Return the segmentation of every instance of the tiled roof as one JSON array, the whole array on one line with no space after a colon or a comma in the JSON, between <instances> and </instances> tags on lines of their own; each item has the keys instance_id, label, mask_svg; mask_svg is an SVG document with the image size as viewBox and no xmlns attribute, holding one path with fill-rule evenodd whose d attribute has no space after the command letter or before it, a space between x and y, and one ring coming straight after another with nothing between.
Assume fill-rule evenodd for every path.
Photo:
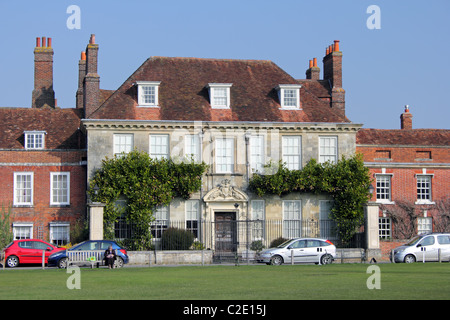
<instances>
[{"instance_id":1,"label":"tiled roof","mask_svg":"<svg viewBox=\"0 0 450 320\"><path fill-rule=\"evenodd\" d=\"M77 149L84 146L84 139L79 129L82 116L84 110L78 109L56 109L43 107L45 108L0 108L0 122L2 125L2 131L0 135L0 148L5 149L24 149L24 131L46 131L45 142L46 149Z\"/></svg>"},{"instance_id":2,"label":"tiled roof","mask_svg":"<svg viewBox=\"0 0 450 320\"><path fill-rule=\"evenodd\" d=\"M327 84L321 81L303 80L296 80L271 61L257 60L239 60L182 58L153 57L148 59L89 117L93 119L126 119L149 120L233 121L292 122L349 122L349 120L330 108ZM159 89L159 102L160 108L147 108L137 107L137 89L133 84L137 81L161 81ZM300 96L302 110L280 110L276 86L280 84L302 84ZM232 83L231 92L231 106L230 110L218 109L212 109L209 103L207 83Z\"/></svg>"},{"instance_id":3,"label":"tiled roof","mask_svg":"<svg viewBox=\"0 0 450 320\"><path fill-rule=\"evenodd\" d=\"M450 138L450 130L442 129L412 129L408 130L396 129L392 130L378 129L360 129L357 134L357 144L362 145L407 145L430 146L449 146Z\"/></svg>"}]
</instances>

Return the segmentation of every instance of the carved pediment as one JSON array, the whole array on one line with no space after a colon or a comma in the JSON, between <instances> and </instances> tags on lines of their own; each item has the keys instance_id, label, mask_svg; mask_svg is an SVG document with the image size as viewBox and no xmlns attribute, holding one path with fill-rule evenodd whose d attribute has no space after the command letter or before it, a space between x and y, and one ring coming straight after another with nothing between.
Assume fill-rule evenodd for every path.
<instances>
[{"instance_id":1,"label":"carved pediment","mask_svg":"<svg viewBox=\"0 0 450 320\"><path fill-rule=\"evenodd\" d=\"M237 202L248 201L248 196L244 192L237 188L231 185L230 179L224 179L221 184L214 188L209 191L203 198L205 202L218 201L235 201Z\"/></svg>"}]
</instances>

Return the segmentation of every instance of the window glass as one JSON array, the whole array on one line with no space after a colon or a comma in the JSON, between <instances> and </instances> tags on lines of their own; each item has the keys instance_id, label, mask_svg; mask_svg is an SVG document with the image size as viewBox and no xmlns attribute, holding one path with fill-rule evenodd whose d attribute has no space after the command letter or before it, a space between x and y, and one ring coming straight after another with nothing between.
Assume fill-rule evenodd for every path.
<instances>
[{"instance_id":1,"label":"window glass","mask_svg":"<svg viewBox=\"0 0 450 320\"><path fill-rule=\"evenodd\" d=\"M21 248L28 249L32 249L33 247L33 242L31 241L21 241L23 242L19 242L19 247Z\"/></svg>"},{"instance_id":2,"label":"window glass","mask_svg":"<svg viewBox=\"0 0 450 320\"><path fill-rule=\"evenodd\" d=\"M450 244L450 235L441 235L437 236L438 243L441 244Z\"/></svg>"},{"instance_id":3,"label":"window glass","mask_svg":"<svg viewBox=\"0 0 450 320\"><path fill-rule=\"evenodd\" d=\"M52 248L47 244L39 241L35 241L34 244L34 248L40 250L45 250L49 247Z\"/></svg>"},{"instance_id":4,"label":"window glass","mask_svg":"<svg viewBox=\"0 0 450 320\"><path fill-rule=\"evenodd\" d=\"M430 237L426 237L419 243L423 246L433 245L435 242L434 237L432 236L428 236Z\"/></svg>"}]
</instances>

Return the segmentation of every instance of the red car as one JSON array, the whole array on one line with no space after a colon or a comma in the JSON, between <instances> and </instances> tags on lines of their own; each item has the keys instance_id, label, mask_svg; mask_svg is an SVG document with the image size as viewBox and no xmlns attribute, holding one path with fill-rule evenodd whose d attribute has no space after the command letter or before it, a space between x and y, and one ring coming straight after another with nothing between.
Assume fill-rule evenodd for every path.
<instances>
[{"instance_id":1,"label":"red car","mask_svg":"<svg viewBox=\"0 0 450 320\"><path fill-rule=\"evenodd\" d=\"M20 240L16 240L12 242L4 249L5 255L6 266L13 268L21 264L42 264L42 257L43 249L45 252L45 263L47 263L49 255L56 252L66 250L65 248L60 248L54 245L38 239L24 239Z\"/></svg>"}]
</instances>

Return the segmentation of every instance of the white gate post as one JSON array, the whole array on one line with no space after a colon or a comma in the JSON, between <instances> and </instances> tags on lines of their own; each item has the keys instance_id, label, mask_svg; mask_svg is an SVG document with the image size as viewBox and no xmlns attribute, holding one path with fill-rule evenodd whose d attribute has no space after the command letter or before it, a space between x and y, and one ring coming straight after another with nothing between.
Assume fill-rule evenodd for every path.
<instances>
[{"instance_id":1,"label":"white gate post","mask_svg":"<svg viewBox=\"0 0 450 320\"><path fill-rule=\"evenodd\" d=\"M93 202L88 204L89 212L89 239L92 240L103 240L103 215L105 204L97 202Z\"/></svg>"}]
</instances>

